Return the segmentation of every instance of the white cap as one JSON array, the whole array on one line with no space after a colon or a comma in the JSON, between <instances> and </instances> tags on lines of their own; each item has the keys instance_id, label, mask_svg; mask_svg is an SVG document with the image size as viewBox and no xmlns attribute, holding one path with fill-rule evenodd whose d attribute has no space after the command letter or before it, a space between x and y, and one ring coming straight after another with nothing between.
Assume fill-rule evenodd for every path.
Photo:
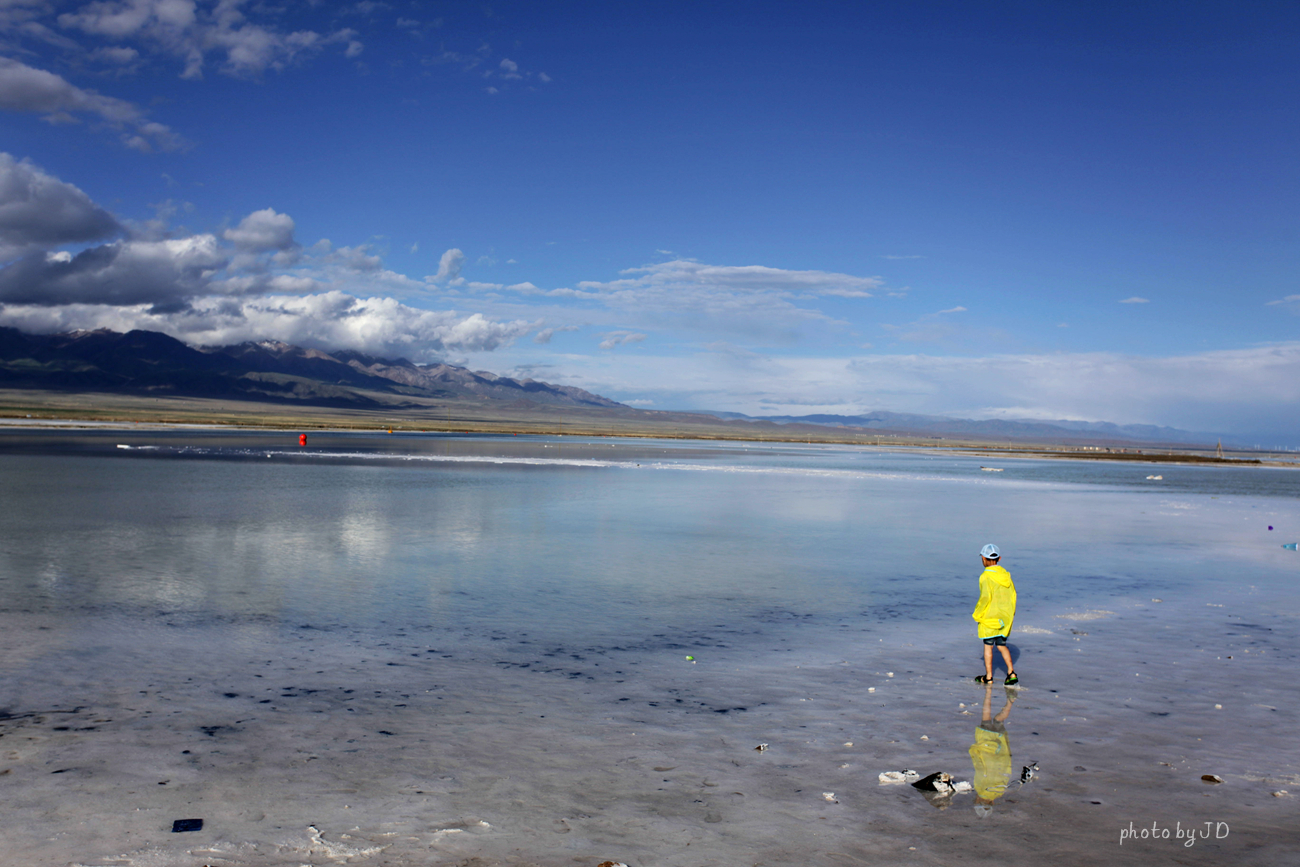
<instances>
[{"instance_id":1,"label":"white cap","mask_svg":"<svg viewBox=\"0 0 1300 867\"><path fill-rule=\"evenodd\" d=\"M1000 559L1000 552L997 546L990 543L983 546L980 553L983 558L990 559Z\"/></svg>"}]
</instances>

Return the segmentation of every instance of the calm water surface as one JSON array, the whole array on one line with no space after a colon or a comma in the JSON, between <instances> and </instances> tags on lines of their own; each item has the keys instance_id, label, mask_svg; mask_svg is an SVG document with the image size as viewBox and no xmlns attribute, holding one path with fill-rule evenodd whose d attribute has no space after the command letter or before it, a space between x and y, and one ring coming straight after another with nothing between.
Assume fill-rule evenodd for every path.
<instances>
[{"instance_id":1,"label":"calm water surface","mask_svg":"<svg viewBox=\"0 0 1300 867\"><path fill-rule=\"evenodd\" d=\"M287 433L109 432L6 433L0 443L0 482L6 494L0 560L7 608L52 613L276 618L288 627L337 625L368 629L417 623L456 625L474 632L558 633L595 642L645 640L669 631L797 618L818 623L965 620L980 544L998 541L1029 605L1161 592L1215 576L1214 563L1228 563L1248 583L1282 587L1288 559L1280 544L1300 537L1295 518L1300 472L1253 468L1159 467L1162 481L1146 481L1150 466L1066 461L1004 460L1001 474L982 472L978 458L818 446L703 445L643 440L314 433L304 449Z\"/></svg>"}]
</instances>

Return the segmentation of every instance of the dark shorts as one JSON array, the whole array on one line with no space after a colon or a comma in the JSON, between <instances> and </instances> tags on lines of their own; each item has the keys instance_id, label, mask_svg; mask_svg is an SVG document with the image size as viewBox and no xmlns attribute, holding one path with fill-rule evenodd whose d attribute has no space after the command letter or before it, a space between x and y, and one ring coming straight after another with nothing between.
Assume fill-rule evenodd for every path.
<instances>
[{"instance_id":1,"label":"dark shorts","mask_svg":"<svg viewBox=\"0 0 1300 867\"><path fill-rule=\"evenodd\" d=\"M983 644L991 646L1006 646L1006 636L995 636L993 637L983 639Z\"/></svg>"}]
</instances>

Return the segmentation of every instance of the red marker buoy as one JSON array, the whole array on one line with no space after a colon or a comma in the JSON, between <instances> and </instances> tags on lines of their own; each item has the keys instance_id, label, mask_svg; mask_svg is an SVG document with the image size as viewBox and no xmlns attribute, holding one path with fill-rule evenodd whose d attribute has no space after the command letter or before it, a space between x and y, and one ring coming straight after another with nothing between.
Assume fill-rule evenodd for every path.
<instances>
[{"instance_id":1,"label":"red marker buoy","mask_svg":"<svg viewBox=\"0 0 1300 867\"><path fill-rule=\"evenodd\" d=\"M299 446L305 446L307 442L307 438L306 434L300 434L299 441Z\"/></svg>"}]
</instances>

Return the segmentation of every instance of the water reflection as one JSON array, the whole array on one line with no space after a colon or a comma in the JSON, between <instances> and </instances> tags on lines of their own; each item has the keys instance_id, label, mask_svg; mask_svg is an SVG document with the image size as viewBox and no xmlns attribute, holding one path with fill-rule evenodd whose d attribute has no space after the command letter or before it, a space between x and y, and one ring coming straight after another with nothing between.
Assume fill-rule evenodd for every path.
<instances>
[{"instance_id":1,"label":"water reflection","mask_svg":"<svg viewBox=\"0 0 1300 867\"><path fill-rule=\"evenodd\" d=\"M993 685L988 683L985 687L981 720L975 731L974 742L968 750L974 769L973 785L975 792L975 813L983 819L991 814L994 802L1004 795L1012 774L1011 752L1005 723L1018 696L1017 689L1004 688L1005 704L996 715L992 715Z\"/></svg>"},{"instance_id":2,"label":"water reflection","mask_svg":"<svg viewBox=\"0 0 1300 867\"><path fill-rule=\"evenodd\" d=\"M985 688L980 722L975 730L974 741L968 750L973 768L973 781L956 781L951 773L937 772L911 783L920 792L930 805L942 810L951 806L954 795L973 791L975 796L974 812L981 818L985 818L992 813L994 803L1005 794L1012 777L1012 757L1005 723L1018 696L1018 689L1003 687L1004 704L997 714L993 714L994 686L988 683Z\"/></svg>"}]
</instances>

